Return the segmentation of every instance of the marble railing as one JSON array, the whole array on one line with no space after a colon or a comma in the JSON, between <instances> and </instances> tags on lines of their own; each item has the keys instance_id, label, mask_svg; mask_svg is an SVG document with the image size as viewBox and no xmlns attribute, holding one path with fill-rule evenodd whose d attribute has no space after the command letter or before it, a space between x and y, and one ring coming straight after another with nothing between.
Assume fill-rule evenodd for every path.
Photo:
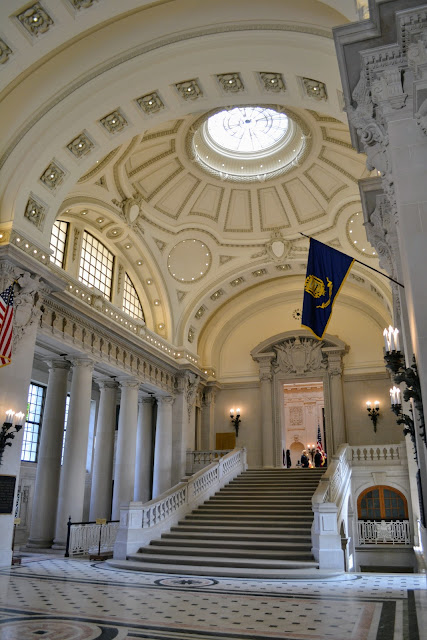
<instances>
[{"instance_id":1,"label":"marble railing","mask_svg":"<svg viewBox=\"0 0 427 640\"><path fill-rule=\"evenodd\" d=\"M406 450L404 442L403 444L394 444L374 446L370 446L363 445L350 447L351 461L353 465L360 463L361 464L385 462L389 465L394 463L397 464L401 464L402 460L406 460Z\"/></svg>"},{"instance_id":2,"label":"marble railing","mask_svg":"<svg viewBox=\"0 0 427 640\"><path fill-rule=\"evenodd\" d=\"M235 449L162 494L155 499L144 504L140 502L131 502L120 510L120 524L114 548L114 557L118 559L125 559L128 554L137 552L139 548L148 545L152 539L159 537L163 532L167 531L187 514L214 494L222 487L247 468L245 449Z\"/></svg>"},{"instance_id":3,"label":"marble railing","mask_svg":"<svg viewBox=\"0 0 427 640\"><path fill-rule=\"evenodd\" d=\"M186 474L189 475L194 473L199 470L204 468L213 462L217 460L225 455L231 451L229 450L209 450L205 451L186 451Z\"/></svg>"},{"instance_id":4,"label":"marble railing","mask_svg":"<svg viewBox=\"0 0 427 640\"><path fill-rule=\"evenodd\" d=\"M410 524L408 520L399 521L399 520L388 522L383 520L379 521L358 521L358 545L396 544L410 546L412 545L411 539Z\"/></svg>"},{"instance_id":5,"label":"marble railing","mask_svg":"<svg viewBox=\"0 0 427 640\"><path fill-rule=\"evenodd\" d=\"M109 522L103 525L94 523L69 523L69 534L67 542L66 557L71 556L97 554L99 550L101 553L112 552L114 545L119 525L119 522Z\"/></svg>"},{"instance_id":6,"label":"marble railing","mask_svg":"<svg viewBox=\"0 0 427 640\"><path fill-rule=\"evenodd\" d=\"M350 447L346 444L342 444L329 463L328 468L312 498L312 505L314 516L312 530L312 551L315 558L319 563L319 569L333 569L344 570L344 556L341 544L341 537L339 531L340 523L347 506L351 482L351 467L349 463Z\"/></svg>"}]
</instances>

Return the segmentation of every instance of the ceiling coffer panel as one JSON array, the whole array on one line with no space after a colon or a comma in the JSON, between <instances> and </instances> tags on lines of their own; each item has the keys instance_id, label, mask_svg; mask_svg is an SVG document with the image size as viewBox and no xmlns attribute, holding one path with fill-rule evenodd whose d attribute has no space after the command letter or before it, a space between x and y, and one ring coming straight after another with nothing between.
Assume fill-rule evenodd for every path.
<instances>
[{"instance_id":1,"label":"ceiling coffer panel","mask_svg":"<svg viewBox=\"0 0 427 640\"><path fill-rule=\"evenodd\" d=\"M179 160L175 158L171 158L162 164L156 163L148 168L140 179L134 182L134 184L142 194L149 200L166 187L172 179L182 172L183 168Z\"/></svg>"},{"instance_id":2,"label":"ceiling coffer panel","mask_svg":"<svg viewBox=\"0 0 427 640\"><path fill-rule=\"evenodd\" d=\"M253 231L251 194L249 190L237 189L231 189L228 205L226 218L224 227L224 231L229 232L236 231L245 232L249 232Z\"/></svg>"},{"instance_id":3,"label":"ceiling coffer panel","mask_svg":"<svg viewBox=\"0 0 427 640\"><path fill-rule=\"evenodd\" d=\"M203 189L194 204L190 212L193 215L206 217L216 221L218 220L224 193L224 188L211 184L207 184Z\"/></svg>"},{"instance_id":4,"label":"ceiling coffer panel","mask_svg":"<svg viewBox=\"0 0 427 640\"><path fill-rule=\"evenodd\" d=\"M163 196L158 199L155 205L155 209L160 212L175 219L177 219L187 203L200 183L200 180L191 174L186 174L175 182L170 188L165 188L165 192Z\"/></svg>"},{"instance_id":5,"label":"ceiling coffer panel","mask_svg":"<svg viewBox=\"0 0 427 640\"><path fill-rule=\"evenodd\" d=\"M288 181L283 187L289 199L295 214L299 222L302 223L321 217L325 215L325 211L317 200L312 194L306 186L299 178L295 178L295 179Z\"/></svg>"},{"instance_id":6,"label":"ceiling coffer panel","mask_svg":"<svg viewBox=\"0 0 427 640\"><path fill-rule=\"evenodd\" d=\"M261 226L261 231L267 231L276 228L285 228L290 226L290 224L282 201L275 187L268 187L258 190L258 202Z\"/></svg>"}]
</instances>

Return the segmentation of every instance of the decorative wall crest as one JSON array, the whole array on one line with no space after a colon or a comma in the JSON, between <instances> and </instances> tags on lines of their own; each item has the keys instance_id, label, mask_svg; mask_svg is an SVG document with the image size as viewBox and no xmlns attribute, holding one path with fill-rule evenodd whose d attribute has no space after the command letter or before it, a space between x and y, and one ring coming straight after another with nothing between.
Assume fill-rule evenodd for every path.
<instances>
[{"instance_id":1,"label":"decorative wall crest","mask_svg":"<svg viewBox=\"0 0 427 640\"><path fill-rule=\"evenodd\" d=\"M9 47L4 41L4 40L0 39L0 64L5 64L9 59L13 52L12 51Z\"/></svg>"},{"instance_id":2,"label":"decorative wall crest","mask_svg":"<svg viewBox=\"0 0 427 640\"><path fill-rule=\"evenodd\" d=\"M177 91L182 98L187 101L191 101L196 100L203 97L203 92L197 80L193 78L192 80L181 82L174 85Z\"/></svg>"},{"instance_id":3,"label":"decorative wall crest","mask_svg":"<svg viewBox=\"0 0 427 640\"><path fill-rule=\"evenodd\" d=\"M127 120L119 108L112 112L104 117L99 121L108 132L112 134L117 133L123 130L128 124Z\"/></svg>"},{"instance_id":4,"label":"decorative wall crest","mask_svg":"<svg viewBox=\"0 0 427 640\"><path fill-rule=\"evenodd\" d=\"M233 72L234 73L222 74L218 74L216 77L218 82L222 89L226 93L239 93L244 91L244 86L243 82L239 73Z\"/></svg>"},{"instance_id":5,"label":"decorative wall crest","mask_svg":"<svg viewBox=\"0 0 427 640\"><path fill-rule=\"evenodd\" d=\"M40 177L40 181L47 187L53 192L63 181L65 173L53 160Z\"/></svg>"},{"instance_id":6,"label":"decorative wall crest","mask_svg":"<svg viewBox=\"0 0 427 640\"><path fill-rule=\"evenodd\" d=\"M67 147L72 154L77 158L80 158L90 152L94 148L94 144L87 134L83 132L69 143Z\"/></svg>"},{"instance_id":7,"label":"decorative wall crest","mask_svg":"<svg viewBox=\"0 0 427 640\"><path fill-rule=\"evenodd\" d=\"M136 99L138 105L145 114L150 115L154 114L165 108L165 106L158 93L157 92L153 92Z\"/></svg>"},{"instance_id":8,"label":"decorative wall crest","mask_svg":"<svg viewBox=\"0 0 427 640\"><path fill-rule=\"evenodd\" d=\"M289 253L291 247L291 243L285 240L281 235L279 231L275 231L272 235L270 240L266 244L266 250L271 259L275 262L280 262L286 258Z\"/></svg>"},{"instance_id":9,"label":"decorative wall crest","mask_svg":"<svg viewBox=\"0 0 427 640\"><path fill-rule=\"evenodd\" d=\"M289 339L275 345L273 348L276 354L276 358L272 363L273 372L294 373L300 375L309 372L317 372L327 368L327 360L322 351L323 341L319 341L311 338L303 338L297 337L294 339Z\"/></svg>"},{"instance_id":10,"label":"decorative wall crest","mask_svg":"<svg viewBox=\"0 0 427 640\"><path fill-rule=\"evenodd\" d=\"M47 32L54 23L52 19L38 1L24 11L16 15L18 20L31 35L36 37Z\"/></svg>"},{"instance_id":11,"label":"decorative wall crest","mask_svg":"<svg viewBox=\"0 0 427 640\"><path fill-rule=\"evenodd\" d=\"M286 92L286 87L284 79L282 74L278 73L270 72L259 72L259 77L263 86L266 91L276 93Z\"/></svg>"},{"instance_id":12,"label":"decorative wall crest","mask_svg":"<svg viewBox=\"0 0 427 640\"><path fill-rule=\"evenodd\" d=\"M302 77L301 80L304 91L307 96L314 99L318 101L327 101L327 93L326 86L323 82L316 80L308 78Z\"/></svg>"},{"instance_id":13,"label":"decorative wall crest","mask_svg":"<svg viewBox=\"0 0 427 640\"><path fill-rule=\"evenodd\" d=\"M33 197L29 197L24 214L27 219L38 228L42 229L46 211L46 207L44 206Z\"/></svg>"}]
</instances>

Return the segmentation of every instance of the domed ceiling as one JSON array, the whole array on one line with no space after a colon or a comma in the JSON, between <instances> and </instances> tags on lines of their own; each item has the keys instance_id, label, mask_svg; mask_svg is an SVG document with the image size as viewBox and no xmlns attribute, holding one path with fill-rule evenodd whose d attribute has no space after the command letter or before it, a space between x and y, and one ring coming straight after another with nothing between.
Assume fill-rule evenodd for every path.
<instances>
[{"instance_id":1,"label":"domed ceiling","mask_svg":"<svg viewBox=\"0 0 427 640\"><path fill-rule=\"evenodd\" d=\"M92 225L114 251L133 267L132 275L144 306L153 309L152 329L162 336L197 352L197 340L204 322L226 301L246 289L272 279L305 274L308 240L300 233L313 236L378 268L376 253L366 240L357 182L368 175L364 158L352 149L347 127L340 121L314 111L269 104L263 106L287 118L287 124L268 150L247 149L241 153L212 144L206 133L208 118L220 110L180 118L151 129L111 152L84 175L64 203L62 216L70 220L85 216L84 225ZM354 270L353 283L369 288L373 286L389 309L388 287L366 270L363 278ZM215 162L207 157L212 153L216 154ZM224 114L229 117L231 106Z\"/></svg>"}]
</instances>

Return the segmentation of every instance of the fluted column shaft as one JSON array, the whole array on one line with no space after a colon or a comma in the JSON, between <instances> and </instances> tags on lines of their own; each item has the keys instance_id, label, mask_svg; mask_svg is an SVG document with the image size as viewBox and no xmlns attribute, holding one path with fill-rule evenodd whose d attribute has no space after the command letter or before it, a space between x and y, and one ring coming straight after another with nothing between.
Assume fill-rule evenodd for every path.
<instances>
[{"instance_id":1,"label":"fluted column shaft","mask_svg":"<svg viewBox=\"0 0 427 640\"><path fill-rule=\"evenodd\" d=\"M136 447L135 477L134 494L134 501L148 502L151 498L152 460L152 428L153 398L141 397L138 403L138 417Z\"/></svg>"},{"instance_id":2,"label":"fluted column shaft","mask_svg":"<svg viewBox=\"0 0 427 640\"><path fill-rule=\"evenodd\" d=\"M260 375L261 417L262 415L262 461L264 467L274 466L273 445L273 415L272 392L272 375L271 366L272 354L267 354L264 356L258 356L257 359L259 365Z\"/></svg>"},{"instance_id":3,"label":"fluted column shaft","mask_svg":"<svg viewBox=\"0 0 427 640\"><path fill-rule=\"evenodd\" d=\"M84 498L86 466L92 385L92 379L93 361L83 358L69 358L73 365L69 407L62 468L60 481L54 548L64 548L66 543L67 523L69 516L74 521L78 522L82 520Z\"/></svg>"},{"instance_id":4,"label":"fluted column shaft","mask_svg":"<svg viewBox=\"0 0 427 640\"><path fill-rule=\"evenodd\" d=\"M157 417L155 443L152 498L153 499L171 487L172 448L172 406L174 398L170 396L162 397L157 397Z\"/></svg>"},{"instance_id":5,"label":"fluted column shaft","mask_svg":"<svg viewBox=\"0 0 427 640\"><path fill-rule=\"evenodd\" d=\"M117 521L120 517L120 506L133 500L135 476L136 442L138 407L138 392L139 382L132 378L120 381L121 395L118 430L115 467L114 472L114 485L112 511L112 519Z\"/></svg>"},{"instance_id":6,"label":"fluted column shaft","mask_svg":"<svg viewBox=\"0 0 427 640\"><path fill-rule=\"evenodd\" d=\"M44 548L52 545L55 532L56 513L58 501L58 489L60 477L62 447L68 378L70 363L63 360L48 360L49 375L38 454L38 461L35 484L35 489L29 538L27 546Z\"/></svg>"},{"instance_id":7,"label":"fluted column shaft","mask_svg":"<svg viewBox=\"0 0 427 640\"><path fill-rule=\"evenodd\" d=\"M118 383L112 380L99 380L100 395L97 424L92 475L92 482L89 520L95 520L99 518L110 519L111 511L114 444L115 432L117 392Z\"/></svg>"},{"instance_id":8,"label":"fluted column shaft","mask_svg":"<svg viewBox=\"0 0 427 640\"><path fill-rule=\"evenodd\" d=\"M330 397L332 424L333 448L333 453L337 452L339 446L347 441L345 420L344 403L342 379L342 350L336 351L327 348L323 350L327 354L328 360L328 368L330 388Z\"/></svg>"}]
</instances>

